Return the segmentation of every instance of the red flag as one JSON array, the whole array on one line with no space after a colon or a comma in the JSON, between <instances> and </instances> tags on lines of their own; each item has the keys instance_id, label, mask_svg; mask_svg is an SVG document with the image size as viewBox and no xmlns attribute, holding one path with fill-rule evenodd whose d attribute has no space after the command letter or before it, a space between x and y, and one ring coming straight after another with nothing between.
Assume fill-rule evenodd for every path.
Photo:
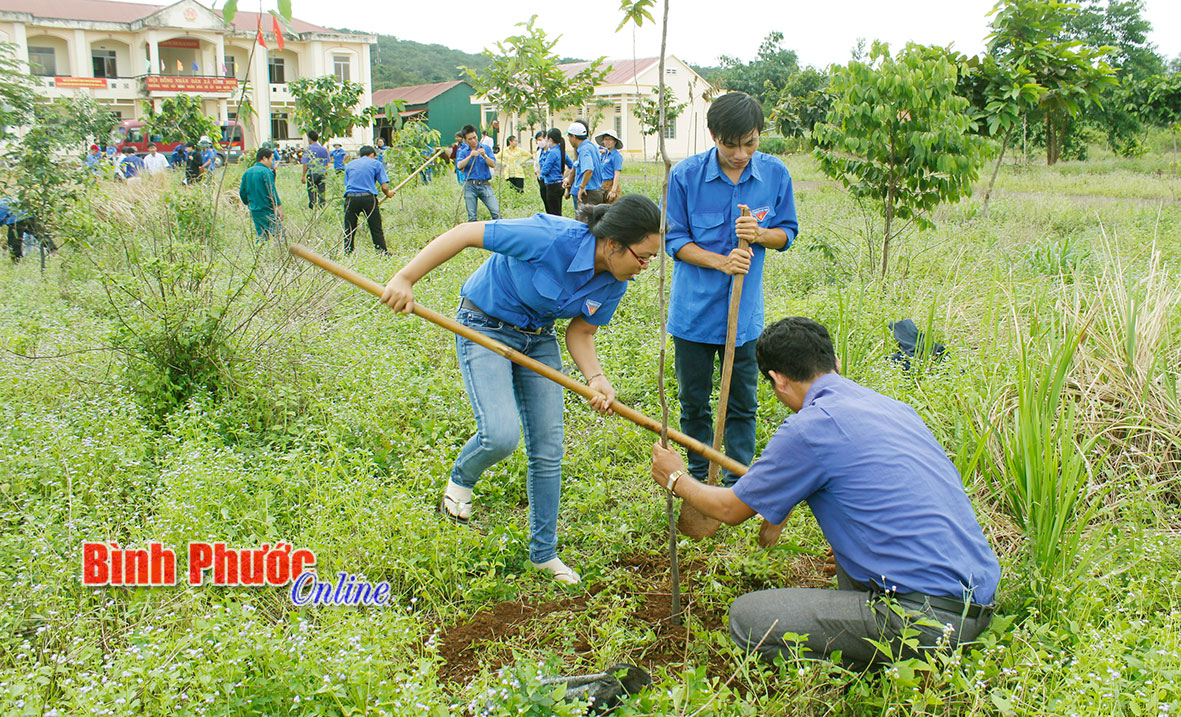
<instances>
[{"instance_id":1,"label":"red flag","mask_svg":"<svg viewBox=\"0 0 1181 717\"><path fill-rule=\"evenodd\" d=\"M263 34L261 30L261 17L259 21L257 36L257 42L262 48L267 49L267 45Z\"/></svg>"},{"instance_id":2,"label":"red flag","mask_svg":"<svg viewBox=\"0 0 1181 717\"><path fill-rule=\"evenodd\" d=\"M280 23L276 17L272 16L273 31L276 37L278 48L281 52L284 48L285 42Z\"/></svg>"}]
</instances>

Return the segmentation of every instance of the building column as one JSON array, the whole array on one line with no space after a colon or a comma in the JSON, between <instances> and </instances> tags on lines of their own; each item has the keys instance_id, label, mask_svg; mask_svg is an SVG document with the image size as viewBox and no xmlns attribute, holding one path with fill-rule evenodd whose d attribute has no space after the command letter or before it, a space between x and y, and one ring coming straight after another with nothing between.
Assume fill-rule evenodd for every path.
<instances>
[{"instance_id":1,"label":"building column","mask_svg":"<svg viewBox=\"0 0 1181 717\"><path fill-rule=\"evenodd\" d=\"M28 54L27 33L25 24L22 22L16 22L12 24L14 29L13 36L13 42L15 46L15 53L17 64L17 71L25 74L30 74L30 69L27 62Z\"/></svg>"},{"instance_id":2,"label":"building column","mask_svg":"<svg viewBox=\"0 0 1181 717\"><path fill-rule=\"evenodd\" d=\"M162 74L160 65L159 46L159 41L154 31L149 31L147 36L149 61L150 67L148 74Z\"/></svg>"},{"instance_id":3,"label":"building column","mask_svg":"<svg viewBox=\"0 0 1181 717\"><path fill-rule=\"evenodd\" d=\"M228 99L222 99L218 101L218 107L219 121L224 122L228 122Z\"/></svg>"},{"instance_id":4,"label":"building column","mask_svg":"<svg viewBox=\"0 0 1181 717\"><path fill-rule=\"evenodd\" d=\"M251 145L258 146L263 142L270 139L270 119L271 109L267 51L259 49L254 52L253 66L248 69L248 77L254 96L253 106L255 110L254 127L254 141Z\"/></svg>"},{"instance_id":5,"label":"building column","mask_svg":"<svg viewBox=\"0 0 1181 717\"><path fill-rule=\"evenodd\" d=\"M323 48L323 43L319 41L313 41L308 44L306 57L310 58L310 62L306 62L304 58L301 58L301 65L308 70L303 76L312 77L318 77L326 75Z\"/></svg>"},{"instance_id":6,"label":"building column","mask_svg":"<svg viewBox=\"0 0 1181 717\"><path fill-rule=\"evenodd\" d=\"M364 44L359 55L358 78L364 88L361 97L360 108L364 109L371 106L373 89L371 79L370 53L371 49L369 45ZM374 143L373 127L371 123L361 129L359 140L361 144L370 144Z\"/></svg>"},{"instance_id":7,"label":"building column","mask_svg":"<svg viewBox=\"0 0 1181 717\"><path fill-rule=\"evenodd\" d=\"M212 74L220 77L225 76L226 72L222 70L222 66L226 64L225 61L226 50L224 36L219 34L216 41L215 46L214 70ZM223 120L225 119L223 109Z\"/></svg>"},{"instance_id":8,"label":"building column","mask_svg":"<svg viewBox=\"0 0 1181 717\"><path fill-rule=\"evenodd\" d=\"M71 75L77 77L93 77L93 66L87 61L90 54L85 30L77 29L74 32L74 38L71 44L70 50L71 68Z\"/></svg>"}]
</instances>

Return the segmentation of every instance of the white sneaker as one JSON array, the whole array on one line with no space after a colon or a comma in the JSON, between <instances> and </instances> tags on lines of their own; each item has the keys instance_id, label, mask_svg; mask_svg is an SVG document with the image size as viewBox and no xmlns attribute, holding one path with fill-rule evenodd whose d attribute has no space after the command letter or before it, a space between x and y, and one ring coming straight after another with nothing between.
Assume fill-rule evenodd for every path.
<instances>
[{"instance_id":1,"label":"white sneaker","mask_svg":"<svg viewBox=\"0 0 1181 717\"><path fill-rule=\"evenodd\" d=\"M580 576L572 569L564 564L560 558L556 557L544 563L531 562L533 568L544 571L549 572L554 579L559 582L570 585L579 584L581 580Z\"/></svg>"}]
</instances>

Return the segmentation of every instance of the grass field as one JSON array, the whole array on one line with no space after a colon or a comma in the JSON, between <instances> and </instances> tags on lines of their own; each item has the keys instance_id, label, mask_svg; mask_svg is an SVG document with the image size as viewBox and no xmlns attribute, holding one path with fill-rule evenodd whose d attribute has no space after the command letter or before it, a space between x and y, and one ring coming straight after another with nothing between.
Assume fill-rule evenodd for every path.
<instances>
[{"instance_id":1,"label":"grass field","mask_svg":"<svg viewBox=\"0 0 1181 717\"><path fill-rule=\"evenodd\" d=\"M767 316L809 315L831 328L846 376L915 406L955 461L1003 569L997 619L978 645L864 674L808 659L763 667L732 648L724 627L728 604L743 592L767 587L828 585L819 572L826 546L805 505L794 513L779 547L757 551L753 524L678 546L687 610L683 626L670 623L665 499L648 475L649 434L616 418L604 418L568 393L560 550L585 583L565 590L528 569L523 451L486 473L478 487L474 531L439 521L434 508L456 452L474 428L448 334L413 317L396 316L366 294L288 256L281 246L255 246L231 166L221 195L168 183L94 187L66 218L59 255L0 268L6 299L0 307L0 573L10 587L0 619L0 713L29 715L580 714L584 707L561 703L539 677L594 672L619 662L643 666L655 683L617 715L969 714L1162 715L1181 713L1181 404L1177 388L1181 369L1181 185L1161 153L1140 159L1004 167L986 217L977 197L937 212L937 229L898 241L887 278L880 282L864 213L803 154L784 158L795 177L801 237L767 264ZM345 571L392 587L388 607L296 607L283 587L88 588L80 583L83 541L113 541L123 546L217 541L241 548L285 543L314 550L322 576ZM382 283L433 236L465 218L457 187L445 172L431 186L408 189L383 206L390 257L376 256L363 228L354 255L342 257L339 200L316 214L305 208L297 170L278 173L290 241L299 241ZM659 277L656 269L641 274L596 345L622 401L658 418ZM906 374L886 360L895 350L886 323L910 317L950 350L947 359ZM446 314L456 306L459 286L484 257L469 251L417 284L417 300ZM761 386L760 446L788 412ZM507 218L540 210L535 191L516 197L506 185L499 192ZM660 168L628 166L627 189L657 195ZM664 376L675 421L675 384L670 363Z\"/></svg>"}]
</instances>

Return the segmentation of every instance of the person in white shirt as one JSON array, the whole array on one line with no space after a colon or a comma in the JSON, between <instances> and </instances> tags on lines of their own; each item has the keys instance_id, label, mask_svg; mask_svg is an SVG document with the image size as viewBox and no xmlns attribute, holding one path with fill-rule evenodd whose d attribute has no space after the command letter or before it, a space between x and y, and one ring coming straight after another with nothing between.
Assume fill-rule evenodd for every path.
<instances>
[{"instance_id":1,"label":"person in white shirt","mask_svg":"<svg viewBox=\"0 0 1181 717\"><path fill-rule=\"evenodd\" d=\"M158 153L156 144L148 145L149 154L144 157L144 164L149 174L156 174L165 171L169 168L169 162L164 156Z\"/></svg>"}]
</instances>

